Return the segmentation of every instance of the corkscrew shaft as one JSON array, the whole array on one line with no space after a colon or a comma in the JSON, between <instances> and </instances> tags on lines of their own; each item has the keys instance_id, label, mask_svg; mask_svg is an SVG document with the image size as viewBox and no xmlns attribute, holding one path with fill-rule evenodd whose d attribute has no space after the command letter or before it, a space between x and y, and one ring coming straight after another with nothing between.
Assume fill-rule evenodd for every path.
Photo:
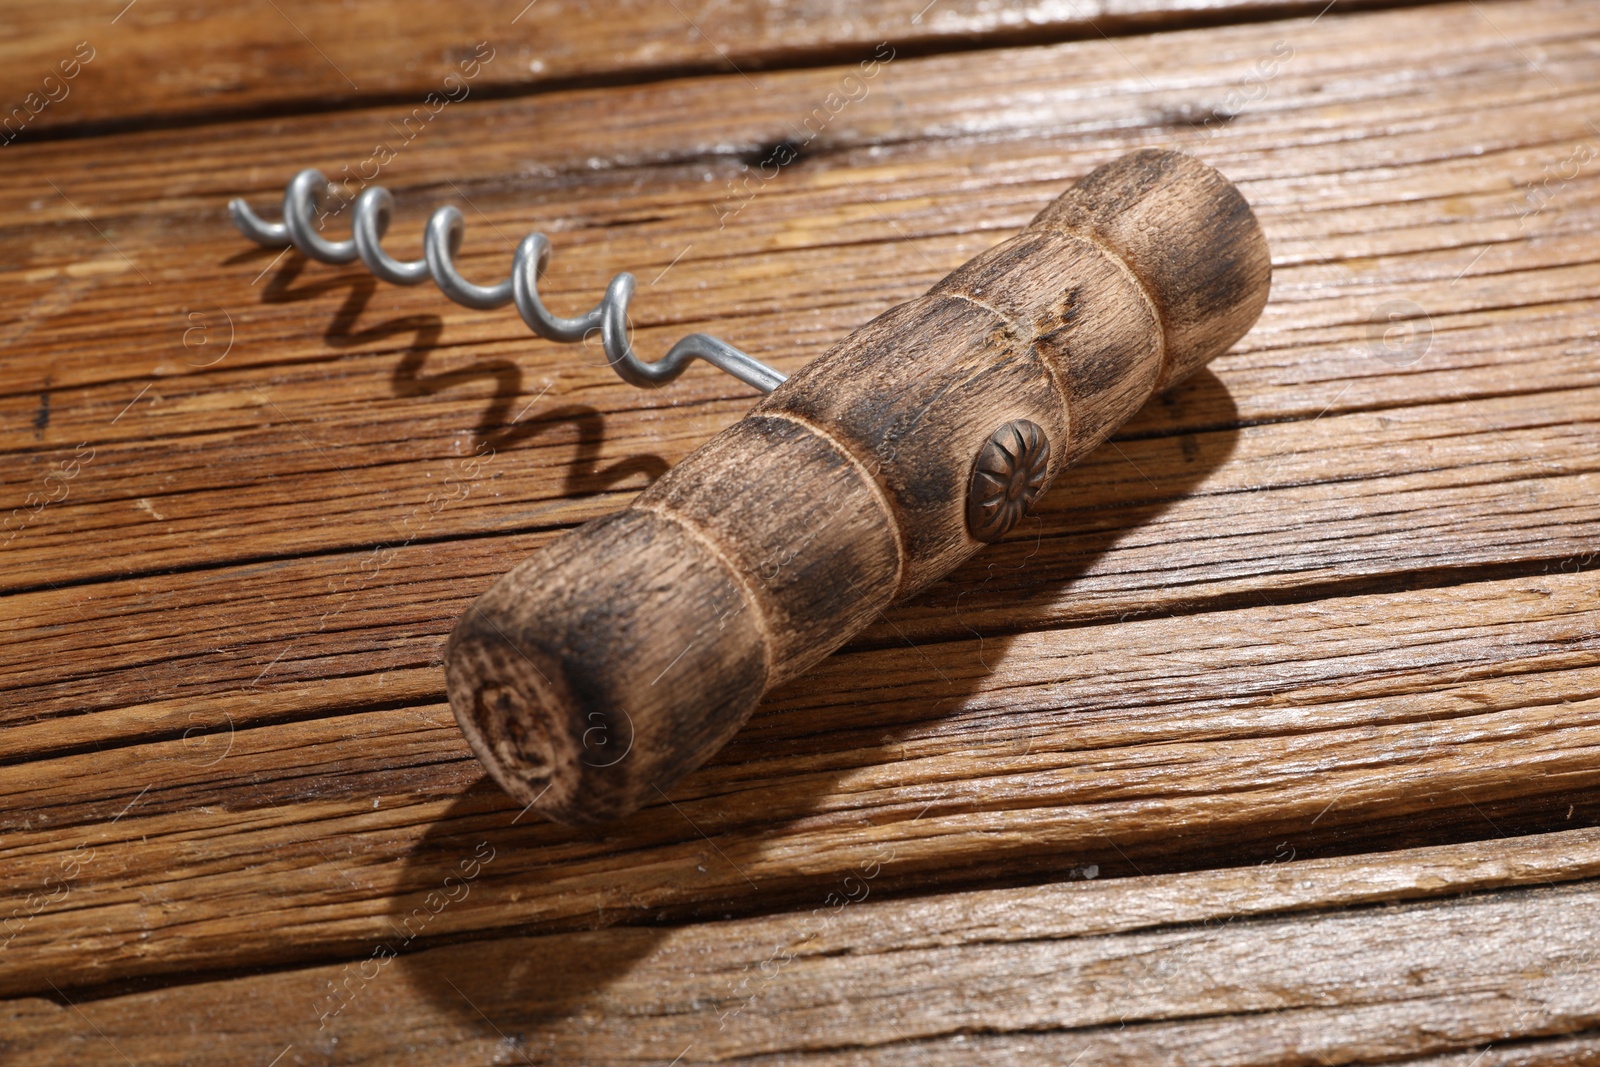
<instances>
[{"instance_id":1,"label":"corkscrew shaft","mask_svg":"<svg viewBox=\"0 0 1600 1067\"><path fill-rule=\"evenodd\" d=\"M242 198L229 202L233 222L246 237L266 247L294 247L308 257L331 265L361 261L375 276L397 285L416 285L431 278L446 296L464 306L488 311L512 302L527 325L540 337L561 343L577 343L598 330L608 362L626 383L645 388L661 386L679 376L693 359L701 359L766 394L785 381L787 376L724 341L700 332L684 336L658 361L644 361L633 351L628 334L628 308L635 289L635 278L625 271L614 276L600 301L586 313L570 318L554 315L543 305L537 282L547 265L552 246L542 233L532 232L517 245L509 278L486 287L462 277L454 263L464 232L464 218L457 208L447 205L434 210L425 229L423 259L398 261L380 246L393 214L393 196L382 186L367 187L354 203L351 238L331 241L317 231L328 184L325 176L314 168L298 172L285 189L282 222L263 221Z\"/></svg>"}]
</instances>

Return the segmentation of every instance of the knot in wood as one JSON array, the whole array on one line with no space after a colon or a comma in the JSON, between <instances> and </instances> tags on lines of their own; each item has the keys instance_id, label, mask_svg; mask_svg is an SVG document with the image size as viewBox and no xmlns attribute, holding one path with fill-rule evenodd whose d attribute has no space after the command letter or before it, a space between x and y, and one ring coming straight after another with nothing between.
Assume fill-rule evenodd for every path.
<instances>
[{"instance_id":1,"label":"knot in wood","mask_svg":"<svg viewBox=\"0 0 1600 1067\"><path fill-rule=\"evenodd\" d=\"M1032 421L1023 419L1006 423L993 432L977 453L971 476L966 513L969 532L980 542L999 541L1031 508L1047 482L1050 453L1049 441L1044 431Z\"/></svg>"}]
</instances>

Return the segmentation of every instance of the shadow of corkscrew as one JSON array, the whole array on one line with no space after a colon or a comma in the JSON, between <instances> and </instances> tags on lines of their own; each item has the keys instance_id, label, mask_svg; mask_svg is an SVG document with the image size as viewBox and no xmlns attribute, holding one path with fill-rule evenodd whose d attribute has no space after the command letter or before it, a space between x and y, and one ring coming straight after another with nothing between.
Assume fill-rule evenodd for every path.
<instances>
[{"instance_id":1,"label":"shadow of corkscrew","mask_svg":"<svg viewBox=\"0 0 1600 1067\"><path fill-rule=\"evenodd\" d=\"M378 345L393 338L410 336L391 375L392 394L399 398L430 396L487 383L491 389L490 400L473 429L475 451L507 449L569 423L577 430L576 448L569 462L562 494L572 496L595 494L639 475L652 482L669 468L665 459L652 453L629 456L603 467L599 464L605 437L605 414L590 406L569 404L536 413L532 418L511 419L512 406L523 394L523 371L512 359L478 359L466 366L424 374L429 357L439 347L444 321L437 314L412 314L356 328L378 288L378 280L366 273L348 272L296 284L310 261L297 252L290 252L272 273L260 299L266 304L287 304L315 300L343 290L347 294L322 334L326 343L339 350ZM230 264L268 256L270 251L253 249L225 261Z\"/></svg>"}]
</instances>

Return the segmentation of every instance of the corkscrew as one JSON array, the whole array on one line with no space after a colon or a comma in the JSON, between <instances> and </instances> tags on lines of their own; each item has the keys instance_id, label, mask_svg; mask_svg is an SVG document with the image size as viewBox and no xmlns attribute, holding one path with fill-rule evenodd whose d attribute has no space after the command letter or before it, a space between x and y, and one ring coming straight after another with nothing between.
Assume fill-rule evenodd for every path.
<instances>
[{"instance_id":1,"label":"corkscrew","mask_svg":"<svg viewBox=\"0 0 1600 1067\"><path fill-rule=\"evenodd\" d=\"M639 387L659 387L677 378L694 358L707 362L766 394L784 381L786 376L724 341L701 332L680 338L658 361L645 362L633 351L628 335L627 312L636 286L632 273L616 274L596 307L572 319L553 315L545 306L536 287L552 250L544 233L532 232L516 247L510 277L489 287L472 283L459 274L454 261L464 234L464 218L456 206L441 206L429 217L424 236L424 258L411 261L397 260L381 247L393 213L393 195L383 186L368 186L358 197L352 209L351 238L333 242L317 232L329 184L321 171L309 167L295 175L285 188L281 223L263 221L242 198L228 204L234 224L246 237L268 248L293 246L308 257L329 264L344 264L359 259L375 276L396 285L416 285L430 278L447 297L466 307L489 311L513 302L525 323L540 337L554 342L577 343L599 330L607 361L624 381Z\"/></svg>"},{"instance_id":2,"label":"corkscrew","mask_svg":"<svg viewBox=\"0 0 1600 1067\"><path fill-rule=\"evenodd\" d=\"M360 259L378 276L403 285L431 277L448 296L470 307L515 305L538 336L568 343L600 328L610 364L632 385L661 385L700 357L767 394L750 413L689 455L624 509L562 534L483 591L454 625L445 652L446 691L458 724L488 772L519 801L565 823L594 823L619 818L654 798L728 742L767 691L802 674L897 602L920 592L987 544L1006 537L1060 472L1110 436L1149 399L1232 346L1255 323L1270 290L1270 257L1260 226L1239 190L1211 167L1180 153L1145 149L1099 167L1043 209L1023 230L961 266L921 296L891 308L789 378L705 334L687 336L655 364L637 359L625 335L632 276L619 273L596 308L572 320L549 315L535 287L550 245L537 233L519 245L510 279L490 288L466 283L452 265L463 227L459 211L442 207L429 219L422 261L397 262L379 247L393 203L384 189L367 189L357 201L351 239L332 243L315 232L314 219L327 183L317 171L301 171L286 190L283 223L265 224L238 200L231 206L238 227L261 244L294 246L325 263Z\"/></svg>"}]
</instances>

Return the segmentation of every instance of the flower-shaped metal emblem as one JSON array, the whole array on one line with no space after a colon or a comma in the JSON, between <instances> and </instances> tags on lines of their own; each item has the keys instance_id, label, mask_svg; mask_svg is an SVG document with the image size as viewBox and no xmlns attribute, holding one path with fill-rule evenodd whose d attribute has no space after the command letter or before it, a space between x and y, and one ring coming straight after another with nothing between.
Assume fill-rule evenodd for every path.
<instances>
[{"instance_id":1,"label":"flower-shaped metal emblem","mask_svg":"<svg viewBox=\"0 0 1600 1067\"><path fill-rule=\"evenodd\" d=\"M968 529L975 539L986 542L997 542L1029 511L1047 481L1051 445L1039 425L1027 420L1015 420L996 429L977 454L971 476L966 513Z\"/></svg>"}]
</instances>

